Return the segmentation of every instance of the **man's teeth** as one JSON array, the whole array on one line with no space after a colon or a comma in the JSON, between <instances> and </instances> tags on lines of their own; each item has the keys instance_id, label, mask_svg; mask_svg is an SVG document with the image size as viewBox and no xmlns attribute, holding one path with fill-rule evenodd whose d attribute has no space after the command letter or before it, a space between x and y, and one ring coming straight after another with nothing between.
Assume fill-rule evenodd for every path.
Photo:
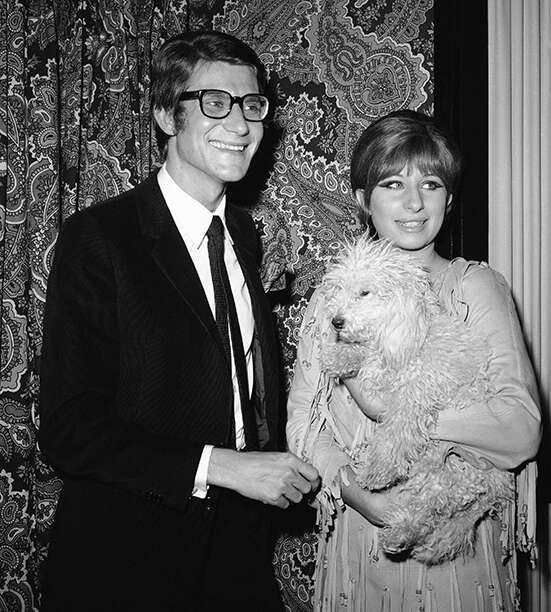
<instances>
[{"instance_id":1,"label":"man's teeth","mask_svg":"<svg viewBox=\"0 0 551 612\"><path fill-rule=\"evenodd\" d=\"M236 145L214 141L210 143L216 148L221 149L241 152L245 150L245 145Z\"/></svg>"}]
</instances>

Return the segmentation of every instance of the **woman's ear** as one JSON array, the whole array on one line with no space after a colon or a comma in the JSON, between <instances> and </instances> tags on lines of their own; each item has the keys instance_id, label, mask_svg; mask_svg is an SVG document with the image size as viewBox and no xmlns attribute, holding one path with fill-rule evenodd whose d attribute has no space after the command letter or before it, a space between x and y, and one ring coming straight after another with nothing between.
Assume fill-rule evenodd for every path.
<instances>
[{"instance_id":1,"label":"woman's ear","mask_svg":"<svg viewBox=\"0 0 551 612\"><path fill-rule=\"evenodd\" d=\"M446 214L448 214L450 212L453 198L453 194L449 194L447 199L446 208Z\"/></svg>"},{"instance_id":2,"label":"woman's ear","mask_svg":"<svg viewBox=\"0 0 551 612\"><path fill-rule=\"evenodd\" d=\"M365 190L361 188L359 188L354 191L354 196L358 205L361 209L366 209L365 201L364 200Z\"/></svg>"},{"instance_id":3,"label":"woman's ear","mask_svg":"<svg viewBox=\"0 0 551 612\"><path fill-rule=\"evenodd\" d=\"M154 116L157 123L159 127L163 132L169 136L174 136L177 132L174 120L173 113L163 108L154 108Z\"/></svg>"}]
</instances>

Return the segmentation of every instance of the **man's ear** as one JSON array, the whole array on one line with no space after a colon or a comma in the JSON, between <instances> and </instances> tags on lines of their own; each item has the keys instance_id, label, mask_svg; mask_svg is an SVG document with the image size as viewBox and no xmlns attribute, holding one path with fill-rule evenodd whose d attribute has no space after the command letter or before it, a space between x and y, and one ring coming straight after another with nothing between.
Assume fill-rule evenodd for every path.
<instances>
[{"instance_id":1,"label":"man's ear","mask_svg":"<svg viewBox=\"0 0 551 612\"><path fill-rule=\"evenodd\" d=\"M365 190L361 188L359 188L354 191L354 196L358 205L362 210L365 206L364 200Z\"/></svg>"},{"instance_id":2,"label":"man's ear","mask_svg":"<svg viewBox=\"0 0 551 612\"><path fill-rule=\"evenodd\" d=\"M174 118L172 112L162 108L154 108L154 114L155 120L162 131L169 136L174 136L177 132L175 125Z\"/></svg>"},{"instance_id":3,"label":"man's ear","mask_svg":"<svg viewBox=\"0 0 551 612\"><path fill-rule=\"evenodd\" d=\"M446 208L446 213L447 215L450 211L453 198L453 194L450 194L447 199Z\"/></svg>"}]
</instances>

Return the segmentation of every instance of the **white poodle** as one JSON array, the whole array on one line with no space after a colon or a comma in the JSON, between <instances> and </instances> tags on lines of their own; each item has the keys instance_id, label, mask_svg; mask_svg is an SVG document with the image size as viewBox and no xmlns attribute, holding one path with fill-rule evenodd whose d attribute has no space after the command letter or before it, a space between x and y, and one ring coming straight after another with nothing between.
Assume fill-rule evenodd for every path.
<instances>
[{"instance_id":1,"label":"white poodle","mask_svg":"<svg viewBox=\"0 0 551 612\"><path fill-rule=\"evenodd\" d=\"M477 522L513 495L512 474L490 467L483 469L474 466L444 444L430 439L440 410L448 407L458 411L467 404L482 401L493 392L487 374L489 349L464 323L443 310L431 285L429 273L404 253L387 242L362 237L329 269L322 283L322 295L335 332L322 346L322 367L329 375L341 378L357 375L365 394L382 399L386 408L372 432L352 453L356 460L355 470L359 484L370 490L392 489L393 495L380 536L381 545L388 554L406 554L430 565L473 551ZM358 411L358 426L363 415Z\"/></svg>"}]
</instances>

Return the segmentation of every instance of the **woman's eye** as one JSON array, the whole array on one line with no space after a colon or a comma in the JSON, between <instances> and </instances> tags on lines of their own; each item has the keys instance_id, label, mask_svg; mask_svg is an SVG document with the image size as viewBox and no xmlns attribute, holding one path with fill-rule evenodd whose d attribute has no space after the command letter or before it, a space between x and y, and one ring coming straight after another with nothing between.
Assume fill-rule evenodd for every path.
<instances>
[{"instance_id":1,"label":"woman's eye","mask_svg":"<svg viewBox=\"0 0 551 612\"><path fill-rule=\"evenodd\" d=\"M380 187L387 189L391 189L396 190L394 189L399 189L403 186L402 185L401 181L395 180L393 180L389 181L381 182Z\"/></svg>"},{"instance_id":2,"label":"woman's eye","mask_svg":"<svg viewBox=\"0 0 551 612\"><path fill-rule=\"evenodd\" d=\"M369 295L370 293L370 291L368 290L363 290L360 292L360 296L364 297Z\"/></svg>"},{"instance_id":3,"label":"woman's eye","mask_svg":"<svg viewBox=\"0 0 551 612\"><path fill-rule=\"evenodd\" d=\"M431 180L424 182L422 187L428 190L434 190L439 189L444 187L445 186L441 183L437 181Z\"/></svg>"}]
</instances>

